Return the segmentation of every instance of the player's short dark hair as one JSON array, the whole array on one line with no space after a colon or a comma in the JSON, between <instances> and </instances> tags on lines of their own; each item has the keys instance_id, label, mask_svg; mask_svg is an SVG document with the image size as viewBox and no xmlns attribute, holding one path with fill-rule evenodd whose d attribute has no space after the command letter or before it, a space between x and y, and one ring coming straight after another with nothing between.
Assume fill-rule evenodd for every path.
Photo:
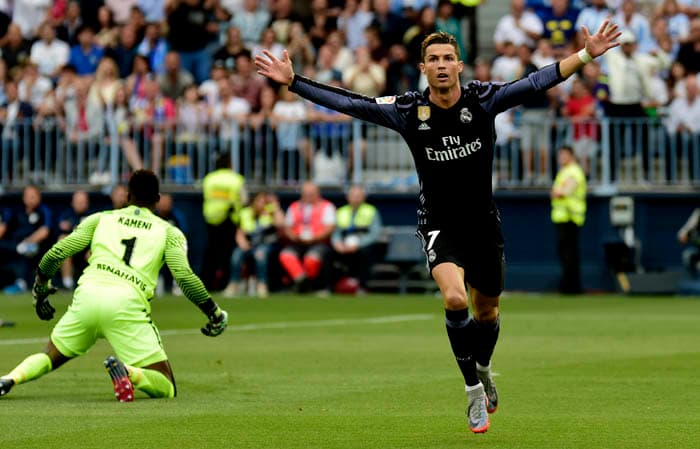
<instances>
[{"instance_id":1,"label":"player's short dark hair","mask_svg":"<svg viewBox=\"0 0 700 449\"><path fill-rule=\"evenodd\" d=\"M229 152L225 152L218 155L215 160L215 169L230 168L231 168L231 158Z\"/></svg>"},{"instance_id":2,"label":"player's short dark hair","mask_svg":"<svg viewBox=\"0 0 700 449\"><path fill-rule=\"evenodd\" d=\"M442 31L429 34L422 42L421 47L421 61L424 61L426 50L430 45L437 44L448 44L452 45L454 49L458 59L461 59L460 49L456 39L453 35Z\"/></svg>"},{"instance_id":3,"label":"player's short dark hair","mask_svg":"<svg viewBox=\"0 0 700 449\"><path fill-rule=\"evenodd\" d=\"M154 204L158 202L160 196L159 193L159 181L156 175L151 170L136 170L131 176L128 183L128 194L130 203L149 204Z\"/></svg>"}]
</instances>

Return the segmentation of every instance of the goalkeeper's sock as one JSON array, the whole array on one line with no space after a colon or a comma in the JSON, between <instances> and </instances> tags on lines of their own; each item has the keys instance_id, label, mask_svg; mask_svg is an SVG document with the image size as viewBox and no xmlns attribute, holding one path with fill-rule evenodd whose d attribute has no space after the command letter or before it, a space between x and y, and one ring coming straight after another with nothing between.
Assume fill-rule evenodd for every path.
<instances>
[{"instance_id":1,"label":"goalkeeper's sock","mask_svg":"<svg viewBox=\"0 0 700 449\"><path fill-rule=\"evenodd\" d=\"M12 379L15 385L34 380L46 374L52 370L52 361L46 353L37 353L27 357L8 374L4 378Z\"/></svg>"},{"instance_id":2,"label":"goalkeeper's sock","mask_svg":"<svg viewBox=\"0 0 700 449\"><path fill-rule=\"evenodd\" d=\"M476 372L475 362L471 353L468 329L468 325L470 321L468 309L467 308L460 310L445 310L447 332L454 356L465 380L466 386L476 386L479 382Z\"/></svg>"},{"instance_id":3,"label":"goalkeeper's sock","mask_svg":"<svg viewBox=\"0 0 700 449\"><path fill-rule=\"evenodd\" d=\"M173 398L175 395L175 388L172 382L163 374L155 370L135 367L126 365L129 377L134 387L144 392L151 398Z\"/></svg>"}]
</instances>

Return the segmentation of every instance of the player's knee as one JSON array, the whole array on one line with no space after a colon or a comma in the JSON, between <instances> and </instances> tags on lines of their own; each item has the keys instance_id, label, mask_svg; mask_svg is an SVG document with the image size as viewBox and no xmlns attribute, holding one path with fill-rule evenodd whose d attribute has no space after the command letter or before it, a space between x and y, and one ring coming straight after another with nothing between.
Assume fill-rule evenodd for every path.
<instances>
[{"instance_id":1,"label":"player's knee","mask_svg":"<svg viewBox=\"0 0 700 449\"><path fill-rule=\"evenodd\" d=\"M464 290L457 288L446 288L443 293L443 297L446 310L460 310L464 309L468 307L468 302L466 293Z\"/></svg>"},{"instance_id":2,"label":"player's knee","mask_svg":"<svg viewBox=\"0 0 700 449\"><path fill-rule=\"evenodd\" d=\"M474 314L476 320L481 323L494 323L497 321L499 314L499 310L498 306L487 304L480 307L475 307Z\"/></svg>"}]
</instances>

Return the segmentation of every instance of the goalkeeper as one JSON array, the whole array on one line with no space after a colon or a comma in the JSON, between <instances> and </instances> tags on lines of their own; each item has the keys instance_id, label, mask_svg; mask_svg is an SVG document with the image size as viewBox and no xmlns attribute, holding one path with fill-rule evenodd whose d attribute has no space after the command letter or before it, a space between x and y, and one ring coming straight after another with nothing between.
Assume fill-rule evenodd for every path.
<instances>
[{"instance_id":1,"label":"goalkeeper","mask_svg":"<svg viewBox=\"0 0 700 449\"><path fill-rule=\"evenodd\" d=\"M210 319L202 329L202 334L213 337L221 334L227 326L227 313L217 306L197 276L191 271L187 258L187 243L183 234L176 228L154 215L153 210L159 198L159 181L152 171L139 170L132 174L129 183L129 206L122 209L97 213L89 216L66 238L55 244L40 261L32 291L37 315L43 320L52 320L55 310L48 301L48 296L56 291L50 282L63 260L89 247L91 252L88 266L79 280L71 305L55 326L44 352L30 355L8 374L0 378L0 396L6 395L13 386L41 377L75 357L85 354L100 337L108 340L117 355L105 359L105 366L111 377L117 399L122 402L133 401L135 388L154 398L172 398L177 394L172 372L157 329L151 318L151 301L159 272L164 262L168 265L182 291Z\"/></svg>"}]
</instances>

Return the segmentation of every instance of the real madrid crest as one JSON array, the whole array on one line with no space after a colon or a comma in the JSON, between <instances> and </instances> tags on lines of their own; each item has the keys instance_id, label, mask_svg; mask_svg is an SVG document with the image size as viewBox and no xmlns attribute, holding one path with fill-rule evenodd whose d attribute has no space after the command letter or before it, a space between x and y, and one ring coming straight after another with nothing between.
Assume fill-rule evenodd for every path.
<instances>
[{"instance_id":1,"label":"real madrid crest","mask_svg":"<svg viewBox=\"0 0 700 449\"><path fill-rule=\"evenodd\" d=\"M462 123L470 123L472 120L472 113L465 107L460 110L460 119Z\"/></svg>"},{"instance_id":2,"label":"real madrid crest","mask_svg":"<svg viewBox=\"0 0 700 449\"><path fill-rule=\"evenodd\" d=\"M417 111L417 115L419 120L423 121L427 121L430 117L431 113L430 108L430 106L418 106Z\"/></svg>"}]
</instances>

